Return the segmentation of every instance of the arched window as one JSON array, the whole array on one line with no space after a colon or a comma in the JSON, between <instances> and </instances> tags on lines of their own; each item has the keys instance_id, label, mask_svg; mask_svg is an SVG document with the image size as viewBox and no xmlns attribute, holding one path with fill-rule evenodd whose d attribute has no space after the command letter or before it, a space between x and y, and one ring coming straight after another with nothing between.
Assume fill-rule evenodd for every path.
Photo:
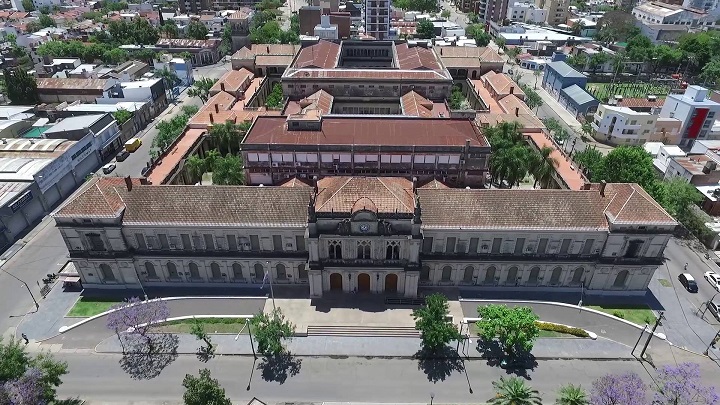
<instances>
[{"instance_id":1,"label":"arched window","mask_svg":"<svg viewBox=\"0 0 720 405\"><path fill-rule=\"evenodd\" d=\"M539 276L540 269L539 267L535 267L531 269L527 283L529 285L537 285Z\"/></svg>"},{"instance_id":2,"label":"arched window","mask_svg":"<svg viewBox=\"0 0 720 405\"><path fill-rule=\"evenodd\" d=\"M158 279L157 274L153 263L152 263L148 261L146 262L145 263L145 269L147 274L147 278L150 279Z\"/></svg>"},{"instance_id":3,"label":"arched window","mask_svg":"<svg viewBox=\"0 0 720 405\"><path fill-rule=\"evenodd\" d=\"M238 280L243 280L244 278L241 265L235 262L232 266L233 275L233 279Z\"/></svg>"},{"instance_id":4,"label":"arched window","mask_svg":"<svg viewBox=\"0 0 720 405\"><path fill-rule=\"evenodd\" d=\"M168 270L169 278L174 279L180 278L179 277L179 276L176 265L172 262L167 262L166 266Z\"/></svg>"},{"instance_id":5,"label":"arched window","mask_svg":"<svg viewBox=\"0 0 720 405\"><path fill-rule=\"evenodd\" d=\"M199 270L197 264L191 262L189 265L190 278L193 279L200 279L200 275Z\"/></svg>"},{"instance_id":6,"label":"arched window","mask_svg":"<svg viewBox=\"0 0 720 405\"><path fill-rule=\"evenodd\" d=\"M517 278L518 268L514 266L508 270L508 273L506 279L506 284L516 284L517 282Z\"/></svg>"},{"instance_id":7,"label":"arched window","mask_svg":"<svg viewBox=\"0 0 720 405\"><path fill-rule=\"evenodd\" d=\"M420 281L429 281L430 277L430 268L427 266L422 266L420 273Z\"/></svg>"},{"instance_id":8,"label":"arched window","mask_svg":"<svg viewBox=\"0 0 720 405\"><path fill-rule=\"evenodd\" d=\"M495 267L492 266L488 268L487 267L486 271L484 283L487 284L494 284L495 280L495 275L496 271Z\"/></svg>"},{"instance_id":9,"label":"arched window","mask_svg":"<svg viewBox=\"0 0 720 405\"><path fill-rule=\"evenodd\" d=\"M584 270L581 266L580 268L575 269L573 273L572 282L574 285L578 285L581 283Z\"/></svg>"},{"instance_id":10,"label":"arched window","mask_svg":"<svg viewBox=\"0 0 720 405\"><path fill-rule=\"evenodd\" d=\"M220 267L218 264L213 262L210 267L211 267L211 277L216 280L222 278Z\"/></svg>"},{"instance_id":11,"label":"arched window","mask_svg":"<svg viewBox=\"0 0 720 405\"><path fill-rule=\"evenodd\" d=\"M280 280L284 280L287 278L286 269L285 265L279 263L276 265L277 279Z\"/></svg>"},{"instance_id":12,"label":"arched window","mask_svg":"<svg viewBox=\"0 0 720 405\"><path fill-rule=\"evenodd\" d=\"M303 280L307 280L308 278L308 272L306 268L305 264L299 264L298 267L298 274L300 279Z\"/></svg>"},{"instance_id":13,"label":"arched window","mask_svg":"<svg viewBox=\"0 0 720 405\"><path fill-rule=\"evenodd\" d=\"M450 281L451 279L452 273L452 269L450 266L446 266L442 268L441 281Z\"/></svg>"},{"instance_id":14,"label":"arched window","mask_svg":"<svg viewBox=\"0 0 720 405\"><path fill-rule=\"evenodd\" d=\"M370 259L371 257L371 242L369 241L358 241L357 244L357 259Z\"/></svg>"},{"instance_id":15,"label":"arched window","mask_svg":"<svg viewBox=\"0 0 720 405\"><path fill-rule=\"evenodd\" d=\"M474 274L474 268L471 266L467 266L464 271L463 278L463 282L468 283L472 283Z\"/></svg>"},{"instance_id":16,"label":"arched window","mask_svg":"<svg viewBox=\"0 0 720 405\"><path fill-rule=\"evenodd\" d=\"M331 259L342 259L342 246L341 242L342 241L332 240L328 242L328 257Z\"/></svg>"},{"instance_id":17,"label":"arched window","mask_svg":"<svg viewBox=\"0 0 720 405\"><path fill-rule=\"evenodd\" d=\"M259 263L258 263L254 265L254 277L256 281L262 281L264 278L264 270L263 266Z\"/></svg>"},{"instance_id":18,"label":"arched window","mask_svg":"<svg viewBox=\"0 0 720 405\"><path fill-rule=\"evenodd\" d=\"M625 286L629 273L627 270L622 270L617 274L613 287L620 288L625 287Z\"/></svg>"},{"instance_id":19,"label":"arched window","mask_svg":"<svg viewBox=\"0 0 720 405\"><path fill-rule=\"evenodd\" d=\"M399 247L399 245L397 241L389 241L388 243L387 241L386 254L386 260L399 260L400 256Z\"/></svg>"},{"instance_id":20,"label":"arched window","mask_svg":"<svg viewBox=\"0 0 720 405\"><path fill-rule=\"evenodd\" d=\"M100 267L101 276L104 282L105 281L114 281L116 280L113 272L109 265L105 264L101 264Z\"/></svg>"},{"instance_id":21,"label":"arched window","mask_svg":"<svg viewBox=\"0 0 720 405\"><path fill-rule=\"evenodd\" d=\"M560 278L562 274L562 268L560 267L556 267L553 271L551 275L550 283L551 285L555 285L559 283L560 282Z\"/></svg>"}]
</instances>

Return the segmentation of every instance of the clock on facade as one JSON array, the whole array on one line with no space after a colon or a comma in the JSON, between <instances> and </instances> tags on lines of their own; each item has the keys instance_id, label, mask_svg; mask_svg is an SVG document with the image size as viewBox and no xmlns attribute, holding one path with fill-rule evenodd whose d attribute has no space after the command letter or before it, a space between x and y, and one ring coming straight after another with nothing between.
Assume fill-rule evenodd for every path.
<instances>
[{"instance_id":1,"label":"clock on facade","mask_svg":"<svg viewBox=\"0 0 720 405\"><path fill-rule=\"evenodd\" d=\"M369 230L369 225L367 224L361 224L359 229L360 229L361 232L368 232Z\"/></svg>"}]
</instances>

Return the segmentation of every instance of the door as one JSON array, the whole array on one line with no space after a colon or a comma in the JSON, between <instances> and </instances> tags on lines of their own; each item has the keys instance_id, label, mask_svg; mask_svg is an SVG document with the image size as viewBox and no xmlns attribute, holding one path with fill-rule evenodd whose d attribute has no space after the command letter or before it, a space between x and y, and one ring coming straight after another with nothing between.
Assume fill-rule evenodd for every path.
<instances>
[{"instance_id":1,"label":"door","mask_svg":"<svg viewBox=\"0 0 720 405\"><path fill-rule=\"evenodd\" d=\"M370 290L370 276L366 273L361 273L358 277L357 282L358 280L358 291L361 292L369 292Z\"/></svg>"},{"instance_id":2,"label":"door","mask_svg":"<svg viewBox=\"0 0 720 405\"><path fill-rule=\"evenodd\" d=\"M330 276L330 290L333 291L342 291L343 287L342 286L342 275L338 273L332 273Z\"/></svg>"},{"instance_id":3,"label":"door","mask_svg":"<svg viewBox=\"0 0 720 405\"><path fill-rule=\"evenodd\" d=\"M390 293L396 293L397 291L398 277L396 274L388 274L385 278L385 292Z\"/></svg>"}]
</instances>

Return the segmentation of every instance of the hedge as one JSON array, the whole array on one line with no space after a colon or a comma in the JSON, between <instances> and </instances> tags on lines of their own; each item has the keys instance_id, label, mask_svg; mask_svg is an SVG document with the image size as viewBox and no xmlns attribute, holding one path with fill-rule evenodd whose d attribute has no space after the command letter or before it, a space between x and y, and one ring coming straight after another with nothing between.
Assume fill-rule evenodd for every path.
<instances>
[{"instance_id":1,"label":"hedge","mask_svg":"<svg viewBox=\"0 0 720 405\"><path fill-rule=\"evenodd\" d=\"M563 333L585 338L589 337L589 334L584 330L579 328L573 327L557 324L537 321L536 323L539 329L548 331L552 331L556 332Z\"/></svg>"}]
</instances>

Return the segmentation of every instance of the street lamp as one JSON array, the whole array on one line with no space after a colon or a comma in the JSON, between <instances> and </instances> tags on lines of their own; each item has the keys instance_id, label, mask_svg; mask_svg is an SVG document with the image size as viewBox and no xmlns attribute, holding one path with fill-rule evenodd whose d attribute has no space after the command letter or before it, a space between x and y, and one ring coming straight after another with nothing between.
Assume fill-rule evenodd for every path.
<instances>
[{"instance_id":1,"label":"street lamp","mask_svg":"<svg viewBox=\"0 0 720 405\"><path fill-rule=\"evenodd\" d=\"M29 287L27 283L22 280L11 273L5 270L3 270L4 272L20 282L24 285L31 297L36 307L36 311L39 310L39 304L35 298Z\"/></svg>"}]
</instances>

